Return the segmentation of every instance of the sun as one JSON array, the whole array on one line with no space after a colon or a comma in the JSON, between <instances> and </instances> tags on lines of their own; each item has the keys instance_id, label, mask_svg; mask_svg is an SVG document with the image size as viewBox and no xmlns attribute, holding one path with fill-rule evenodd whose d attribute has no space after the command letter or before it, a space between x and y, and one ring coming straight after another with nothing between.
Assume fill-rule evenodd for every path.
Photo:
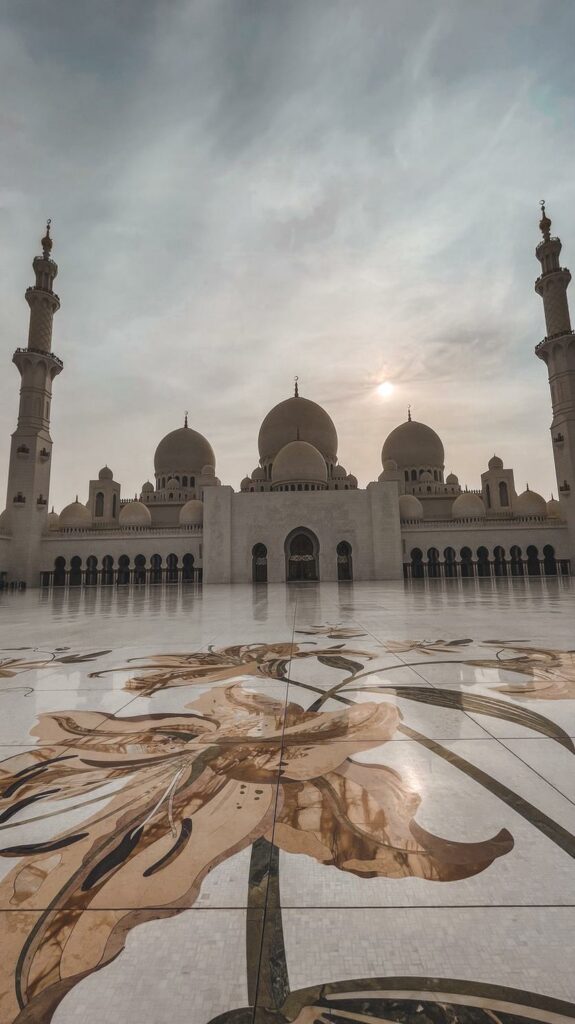
<instances>
[{"instance_id":1,"label":"sun","mask_svg":"<svg viewBox=\"0 0 575 1024\"><path fill-rule=\"evenodd\" d=\"M389 381L384 381L378 385L376 389L378 396L382 398L387 398L391 396L394 390L394 385Z\"/></svg>"}]
</instances>

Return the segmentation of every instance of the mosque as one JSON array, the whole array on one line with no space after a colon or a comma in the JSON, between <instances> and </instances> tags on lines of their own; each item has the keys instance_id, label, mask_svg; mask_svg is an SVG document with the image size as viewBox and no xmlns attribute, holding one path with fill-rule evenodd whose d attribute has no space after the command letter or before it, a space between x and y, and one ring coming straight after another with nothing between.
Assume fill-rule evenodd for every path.
<instances>
[{"instance_id":1,"label":"mosque","mask_svg":"<svg viewBox=\"0 0 575 1024\"><path fill-rule=\"evenodd\" d=\"M534 351L547 365L553 414L551 436L559 496L548 501L531 489L517 494L513 471L495 454L489 460L476 489L463 489L456 474L445 475L445 448L436 431L409 417L386 437L381 452L382 470L377 479L360 489L356 477L338 462L338 435L328 411L297 392L273 407L262 422L258 438L259 463L242 481L239 493L217 479L215 454L208 440L186 422L160 440L154 456L154 479L144 482L136 499L122 498L121 484L107 465L88 483L87 501L74 500L59 513L48 512L52 455L50 417L53 383L64 367L52 350L53 318L61 303L53 288L58 269L53 259L49 221L41 252L33 261L35 284L24 293L30 309L28 344L12 355L21 378L18 420L11 442L6 507L0 516L0 582L43 587L145 585L168 583L264 583L544 575L568 575L575 558L575 333L571 328L567 298L570 271L560 266L561 241L550 234L551 222L542 203L541 239L535 251L542 268L534 287L543 300L547 334Z\"/></svg>"}]
</instances>

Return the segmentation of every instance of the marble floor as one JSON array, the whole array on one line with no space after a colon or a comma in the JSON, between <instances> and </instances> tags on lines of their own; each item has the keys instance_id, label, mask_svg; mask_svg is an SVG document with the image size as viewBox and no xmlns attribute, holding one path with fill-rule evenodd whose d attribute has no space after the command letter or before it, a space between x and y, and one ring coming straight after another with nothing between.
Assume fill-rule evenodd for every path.
<instances>
[{"instance_id":1,"label":"marble floor","mask_svg":"<svg viewBox=\"0 0 575 1024\"><path fill-rule=\"evenodd\" d=\"M55 591L0 595L0 974L0 1024L203 1024L395 1022L419 1024L515 1024L520 1019L554 1022L575 1017L575 585L568 580L523 579L449 582Z\"/></svg>"}]
</instances>

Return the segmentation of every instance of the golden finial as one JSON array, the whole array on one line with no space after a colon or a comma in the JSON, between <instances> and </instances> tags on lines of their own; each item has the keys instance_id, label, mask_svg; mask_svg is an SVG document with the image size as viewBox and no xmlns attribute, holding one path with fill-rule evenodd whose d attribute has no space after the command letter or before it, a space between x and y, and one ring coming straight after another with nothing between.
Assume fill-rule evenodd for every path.
<instances>
[{"instance_id":1,"label":"golden finial","mask_svg":"<svg viewBox=\"0 0 575 1024\"><path fill-rule=\"evenodd\" d=\"M298 384L299 377L296 375L294 378L294 397L299 397L299 393Z\"/></svg>"},{"instance_id":2,"label":"golden finial","mask_svg":"<svg viewBox=\"0 0 575 1024\"><path fill-rule=\"evenodd\" d=\"M186 409L185 414L184 427L187 428L188 428L188 412Z\"/></svg>"},{"instance_id":3,"label":"golden finial","mask_svg":"<svg viewBox=\"0 0 575 1024\"><path fill-rule=\"evenodd\" d=\"M408 408L408 422L410 422L412 421L411 412L411 406L409 403Z\"/></svg>"},{"instance_id":4,"label":"golden finial","mask_svg":"<svg viewBox=\"0 0 575 1024\"><path fill-rule=\"evenodd\" d=\"M43 250L43 255L45 258L49 258L53 243L53 242L50 236L51 218L48 218L46 226L46 235L42 238L41 242Z\"/></svg>"},{"instance_id":5,"label":"golden finial","mask_svg":"<svg viewBox=\"0 0 575 1024\"><path fill-rule=\"evenodd\" d=\"M552 223L546 212L545 200L544 199L540 201L541 215L539 226L545 241L549 241L550 237L550 229Z\"/></svg>"}]
</instances>

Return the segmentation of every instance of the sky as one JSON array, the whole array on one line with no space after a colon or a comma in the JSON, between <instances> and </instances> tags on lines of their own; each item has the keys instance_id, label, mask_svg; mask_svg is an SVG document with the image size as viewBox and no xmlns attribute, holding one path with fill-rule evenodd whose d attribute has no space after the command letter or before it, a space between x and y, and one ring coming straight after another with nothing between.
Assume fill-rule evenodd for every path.
<instances>
[{"instance_id":1,"label":"sky","mask_svg":"<svg viewBox=\"0 0 575 1024\"><path fill-rule=\"evenodd\" d=\"M16 424L19 378L10 361L14 347L27 344L28 310L24 297L47 217L51 217L61 308L54 321L53 351L66 363L54 386L51 502L59 510L76 496L87 501L89 480L107 463L129 497L153 474L153 452L165 433L183 424L184 412L215 449L219 478L235 487L258 464L257 431L268 409L291 394L297 374L301 394L324 405L339 431L339 461L365 485L381 472L381 445L411 405L413 418L432 425L444 441L447 469L473 488L494 451L515 471L516 485L549 494L556 488L549 431L551 409L545 368L532 351L545 332L541 301L533 289L540 199L545 198L567 265L575 263L575 67L572 57L575 11L572 0L217 0L50 0L22 0L4 7L0 22L0 490L5 488L10 435ZM394 385L387 399L376 392L382 380Z\"/></svg>"}]
</instances>

